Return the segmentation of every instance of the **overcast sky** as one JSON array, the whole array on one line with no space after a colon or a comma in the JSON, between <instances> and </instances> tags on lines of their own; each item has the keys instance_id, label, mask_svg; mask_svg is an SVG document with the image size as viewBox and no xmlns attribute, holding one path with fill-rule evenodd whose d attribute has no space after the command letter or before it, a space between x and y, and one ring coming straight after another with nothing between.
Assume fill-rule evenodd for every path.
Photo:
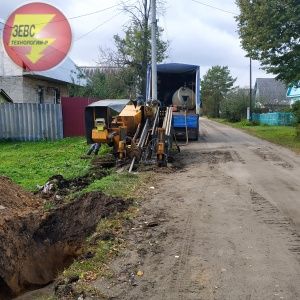
<instances>
[{"instance_id":1,"label":"overcast sky","mask_svg":"<svg viewBox=\"0 0 300 300\"><path fill-rule=\"evenodd\" d=\"M249 86L249 59L245 57L245 53L241 48L234 15L196 3L191 0L167 0L166 14L159 17L159 25L165 29L164 38L170 41L169 57L166 62L179 62L200 65L202 76L212 65L228 65L233 76L238 78L237 83L242 87ZM113 47L113 34L122 34L124 27L128 22L129 16L120 12L120 8L116 7L104 12L81 18L70 20L74 38L70 56L77 65L96 65L99 47ZM120 0L48 0L47 3L55 5L68 17L72 17L103 9L117 4ZM27 2L20 0L0 0L1 5L0 16L0 21L6 21L10 13L17 7ZM205 3L233 13L239 13L234 0L199 0L199 2ZM269 75L260 69L258 62L253 62L253 78L262 77L275 77L271 74ZM80 37L100 25L97 29L86 36Z\"/></svg>"}]
</instances>

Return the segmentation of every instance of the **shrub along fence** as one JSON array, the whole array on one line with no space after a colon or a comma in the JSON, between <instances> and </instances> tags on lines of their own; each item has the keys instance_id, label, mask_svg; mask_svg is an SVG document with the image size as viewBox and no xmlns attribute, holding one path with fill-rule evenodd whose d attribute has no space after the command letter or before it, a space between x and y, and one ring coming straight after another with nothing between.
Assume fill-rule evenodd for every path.
<instances>
[{"instance_id":1,"label":"shrub along fence","mask_svg":"<svg viewBox=\"0 0 300 300\"><path fill-rule=\"evenodd\" d=\"M19 104L13 103L15 104L0 104L0 140L36 141L41 140L55 140L63 138L63 122L61 105L57 104L37 104L33 103Z\"/></svg>"},{"instance_id":2,"label":"shrub along fence","mask_svg":"<svg viewBox=\"0 0 300 300\"><path fill-rule=\"evenodd\" d=\"M296 120L293 114L294 113L282 113L276 112L274 113L257 114L253 113L252 116L252 121L258 122L261 124L277 126L290 126L295 124L296 122Z\"/></svg>"}]
</instances>

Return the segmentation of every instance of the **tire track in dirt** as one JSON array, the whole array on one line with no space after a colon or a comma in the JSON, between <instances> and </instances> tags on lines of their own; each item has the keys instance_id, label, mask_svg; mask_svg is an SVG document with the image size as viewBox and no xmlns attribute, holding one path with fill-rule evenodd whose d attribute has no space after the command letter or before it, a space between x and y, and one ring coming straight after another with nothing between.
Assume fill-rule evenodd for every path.
<instances>
[{"instance_id":1,"label":"tire track in dirt","mask_svg":"<svg viewBox=\"0 0 300 300\"><path fill-rule=\"evenodd\" d=\"M291 164L284 160L278 155L276 154L270 149L266 147L260 147L252 149L255 154L265 161L268 161L275 165L283 167L283 168L292 170L294 168Z\"/></svg>"},{"instance_id":2,"label":"tire track in dirt","mask_svg":"<svg viewBox=\"0 0 300 300\"><path fill-rule=\"evenodd\" d=\"M190 279L191 268L189 264L190 262L190 257L193 256L193 251L192 247L194 246L195 238L195 232L197 224L199 221L199 217L202 204L199 199L196 203L192 203L196 205L194 205L193 210L189 210L186 217L184 225L184 230L180 233L182 238L181 241L181 245L176 264L172 267L171 274L164 285L168 287L168 288L161 291L161 299L164 300L168 299L171 300L177 299L184 300L191 298L187 298L187 294L192 294L197 293L193 284L189 279ZM199 195L205 196L204 195L209 186L210 177L207 177L204 182L204 183L198 191ZM197 177L193 176L189 176L187 173L187 177L195 180L195 184L197 184Z\"/></svg>"},{"instance_id":3,"label":"tire track in dirt","mask_svg":"<svg viewBox=\"0 0 300 300\"><path fill-rule=\"evenodd\" d=\"M256 213L262 220L266 224L277 228L280 232L283 237L287 238L288 242L288 250L296 255L298 260L300 261L300 234L298 234L292 221L287 217L283 216L281 211L277 207L271 203L265 198L253 190L250 191L252 205L253 203L253 208Z\"/></svg>"}]
</instances>

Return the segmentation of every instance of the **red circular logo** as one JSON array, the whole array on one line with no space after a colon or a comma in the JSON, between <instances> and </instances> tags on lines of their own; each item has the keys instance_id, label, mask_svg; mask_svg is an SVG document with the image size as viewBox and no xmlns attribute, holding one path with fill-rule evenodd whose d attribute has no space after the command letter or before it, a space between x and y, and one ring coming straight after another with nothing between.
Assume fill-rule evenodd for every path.
<instances>
[{"instance_id":1,"label":"red circular logo","mask_svg":"<svg viewBox=\"0 0 300 300\"><path fill-rule=\"evenodd\" d=\"M3 30L3 43L7 53L14 62L25 70L30 71L44 71L52 68L61 62L67 55L70 49L72 41L72 34L70 24L64 15L56 8L48 4L42 3L30 3L15 10L9 17Z\"/></svg>"}]
</instances>

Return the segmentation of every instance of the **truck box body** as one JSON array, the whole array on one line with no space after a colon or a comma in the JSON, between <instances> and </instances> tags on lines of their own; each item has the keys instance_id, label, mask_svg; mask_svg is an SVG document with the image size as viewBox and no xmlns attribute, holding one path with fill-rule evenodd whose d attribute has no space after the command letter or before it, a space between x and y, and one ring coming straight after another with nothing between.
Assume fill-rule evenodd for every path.
<instances>
[{"instance_id":1,"label":"truck box body","mask_svg":"<svg viewBox=\"0 0 300 300\"><path fill-rule=\"evenodd\" d=\"M201 102L200 97L200 67L195 65L190 65L178 63L170 63L168 64L160 64L157 66L158 88L158 99L162 104L162 106L171 106L174 93L180 88L185 86L193 90L195 94L195 100L196 104L193 110L183 111L173 112L173 126L178 136L186 137L186 126L188 130L189 139L198 139L199 125L199 118ZM151 68L149 65L147 79L146 98L151 100Z\"/></svg>"}]
</instances>

